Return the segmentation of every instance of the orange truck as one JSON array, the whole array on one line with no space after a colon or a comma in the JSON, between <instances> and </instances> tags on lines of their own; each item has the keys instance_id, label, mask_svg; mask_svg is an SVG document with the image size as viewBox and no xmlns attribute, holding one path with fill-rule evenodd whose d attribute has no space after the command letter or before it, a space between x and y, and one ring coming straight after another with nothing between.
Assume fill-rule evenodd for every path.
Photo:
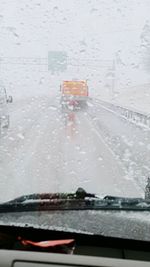
<instances>
[{"instance_id":1,"label":"orange truck","mask_svg":"<svg viewBox=\"0 0 150 267\"><path fill-rule=\"evenodd\" d=\"M86 102L88 98L88 88L87 81L83 80L82 81L78 81L74 80L75 81L63 81L63 82L60 88L61 89L62 99L61 97L62 105L76 107L80 107L86 104Z\"/></svg>"}]
</instances>

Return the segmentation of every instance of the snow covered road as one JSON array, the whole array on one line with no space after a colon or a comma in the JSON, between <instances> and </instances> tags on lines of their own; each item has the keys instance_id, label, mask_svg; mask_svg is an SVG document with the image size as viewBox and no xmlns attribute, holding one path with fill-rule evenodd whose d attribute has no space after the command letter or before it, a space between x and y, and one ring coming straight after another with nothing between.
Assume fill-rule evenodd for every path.
<instances>
[{"instance_id":1,"label":"snow covered road","mask_svg":"<svg viewBox=\"0 0 150 267\"><path fill-rule=\"evenodd\" d=\"M98 128L91 111L95 109L91 105L87 110L62 112L59 102L59 98L51 98L43 97L41 98L33 98L20 101L12 104L10 115L11 124L8 132L1 136L0 141L0 201L4 201L25 194L41 192L59 192L74 191L79 187L83 187L86 191L97 193L102 196L110 194L114 195L135 197L140 196L144 191L135 179L129 179L123 159L116 157L117 153L114 149L114 127L117 131L116 138L118 134L122 135L122 126L118 129L118 121L115 127L115 120L110 123L110 114L102 113L101 117L96 109L99 120L103 125L105 120L105 127ZM112 145L108 136L110 133L112 127ZM129 133L128 127L125 131ZM125 122L121 122L125 126Z\"/></svg>"},{"instance_id":2,"label":"snow covered road","mask_svg":"<svg viewBox=\"0 0 150 267\"><path fill-rule=\"evenodd\" d=\"M150 131L149 129L137 124L130 121L116 113L112 112L109 109L105 108L93 101L93 103L91 102L89 106L88 113L90 117L94 122L94 124L98 131L100 132L103 139L114 153L117 160L121 162L126 172L129 179L136 181L140 188L144 191L146 180L150 173Z\"/></svg>"}]
</instances>

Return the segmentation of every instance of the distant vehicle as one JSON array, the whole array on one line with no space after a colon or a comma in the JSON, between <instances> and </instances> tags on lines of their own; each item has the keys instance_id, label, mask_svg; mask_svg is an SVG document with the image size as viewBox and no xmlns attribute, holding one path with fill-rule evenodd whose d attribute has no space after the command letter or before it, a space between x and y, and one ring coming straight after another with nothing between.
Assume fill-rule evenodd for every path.
<instances>
[{"instance_id":1,"label":"distant vehicle","mask_svg":"<svg viewBox=\"0 0 150 267\"><path fill-rule=\"evenodd\" d=\"M0 87L0 131L1 133L2 129L10 127L9 126L9 116L8 107L8 103L12 103L13 101L12 95L7 97L6 89L4 87Z\"/></svg>"},{"instance_id":2,"label":"distant vehicle","mask_svg":"<svg viewBox=\"0 0 150 267\"><path fill-rule=\"evenodd\" d=\"M88 88L87 81L83 80L81 81L77 81L73 80L75 81L63 81L62 86L61 84L60 88L62 95L61 99L62 107L67 107L72 109L76 108L85 107L87 99L88 99Z\"/></svg>"}]
</instances>

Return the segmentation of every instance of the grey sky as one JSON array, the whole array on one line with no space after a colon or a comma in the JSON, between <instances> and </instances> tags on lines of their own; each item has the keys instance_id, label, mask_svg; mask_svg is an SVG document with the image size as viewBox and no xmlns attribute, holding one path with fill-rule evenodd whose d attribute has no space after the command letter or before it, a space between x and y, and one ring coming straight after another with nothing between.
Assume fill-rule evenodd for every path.
<instances>
[{"instance_id":1,"label":"grey sky","mask_svg":"<svg viewBox=\"0 0 150 267\"><path fill-rule=\"evenodd\" d=\"M0 33L1 49L0 54L7 56L19 55L32 56L47 56L47 50L67 50L71 56L80 54L84 56L85 51L86 56L95 57L109 58L118 50L122 50L126 51L133 50L139 45L139 35L144 24L150 13L150 0L123 0L125 1L109 0L104 1L98 0L32 0L6 0L0 2L0 21L1 35Z\"/></svg>"},{"instance_id":2,"label":"grey sky","mask_svg":"<svg viewBox=\"0 0 150 267\"><path fill-rule=\"evenodd\" d=\"M41 73L39 78L39 70L31 69L31 67L18 69L18 66L1 66L1 74L3 81L16 90L18 83L18 92L23 86L29 90L32 83L32 90L37 88L37 83L40 84L40 91L42 86L38 80L45 79L45 84L43 84L43 88L57 80L58 84L64 79L70 79L74 78L83 79L89 79L89 84L93 92L100 92L101 87L103 91L104 86L107 82L106 80L107 68L102 68L106 59L108 67L111 67L113 59L128 66L120 65L116 68L116 81L115 85L117 89L127 85L140 84L147 82L147 77L142 71L135 68L140 62L140 46L141 42L140 37L145 22L149 20L150 8L150 0L68 0L0 0L0 56L7 57L47 57L48 51L55 50L62 50L67 52L69 58L74 62L78 64L85 63L83 68L68 67L67 72L50 78L50 73Z\"/></svg>"}]
</instances>

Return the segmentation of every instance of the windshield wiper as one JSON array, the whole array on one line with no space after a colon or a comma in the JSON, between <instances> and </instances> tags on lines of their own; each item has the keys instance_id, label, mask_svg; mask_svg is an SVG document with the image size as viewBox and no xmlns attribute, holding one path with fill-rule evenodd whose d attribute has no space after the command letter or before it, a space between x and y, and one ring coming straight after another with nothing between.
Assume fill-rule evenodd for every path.
<instances>
[{"instance_id":1,"label":"windshield wiper","mask_svg":"<svg viewBox=\"0 0 150 267\"><path fill-rule=\"evenodd\" d=\"M106 196L103 199L94 194L88 193L82 188L78 188L78 190L74 193L55 193L37 194L25 195L10 201L0 204L0 213L7 212L20 212L27 211L62 210L118 210L139 211L150 211L150 201L143 198L128 198L124 197Z\"/></svg>"}]
</instances>

